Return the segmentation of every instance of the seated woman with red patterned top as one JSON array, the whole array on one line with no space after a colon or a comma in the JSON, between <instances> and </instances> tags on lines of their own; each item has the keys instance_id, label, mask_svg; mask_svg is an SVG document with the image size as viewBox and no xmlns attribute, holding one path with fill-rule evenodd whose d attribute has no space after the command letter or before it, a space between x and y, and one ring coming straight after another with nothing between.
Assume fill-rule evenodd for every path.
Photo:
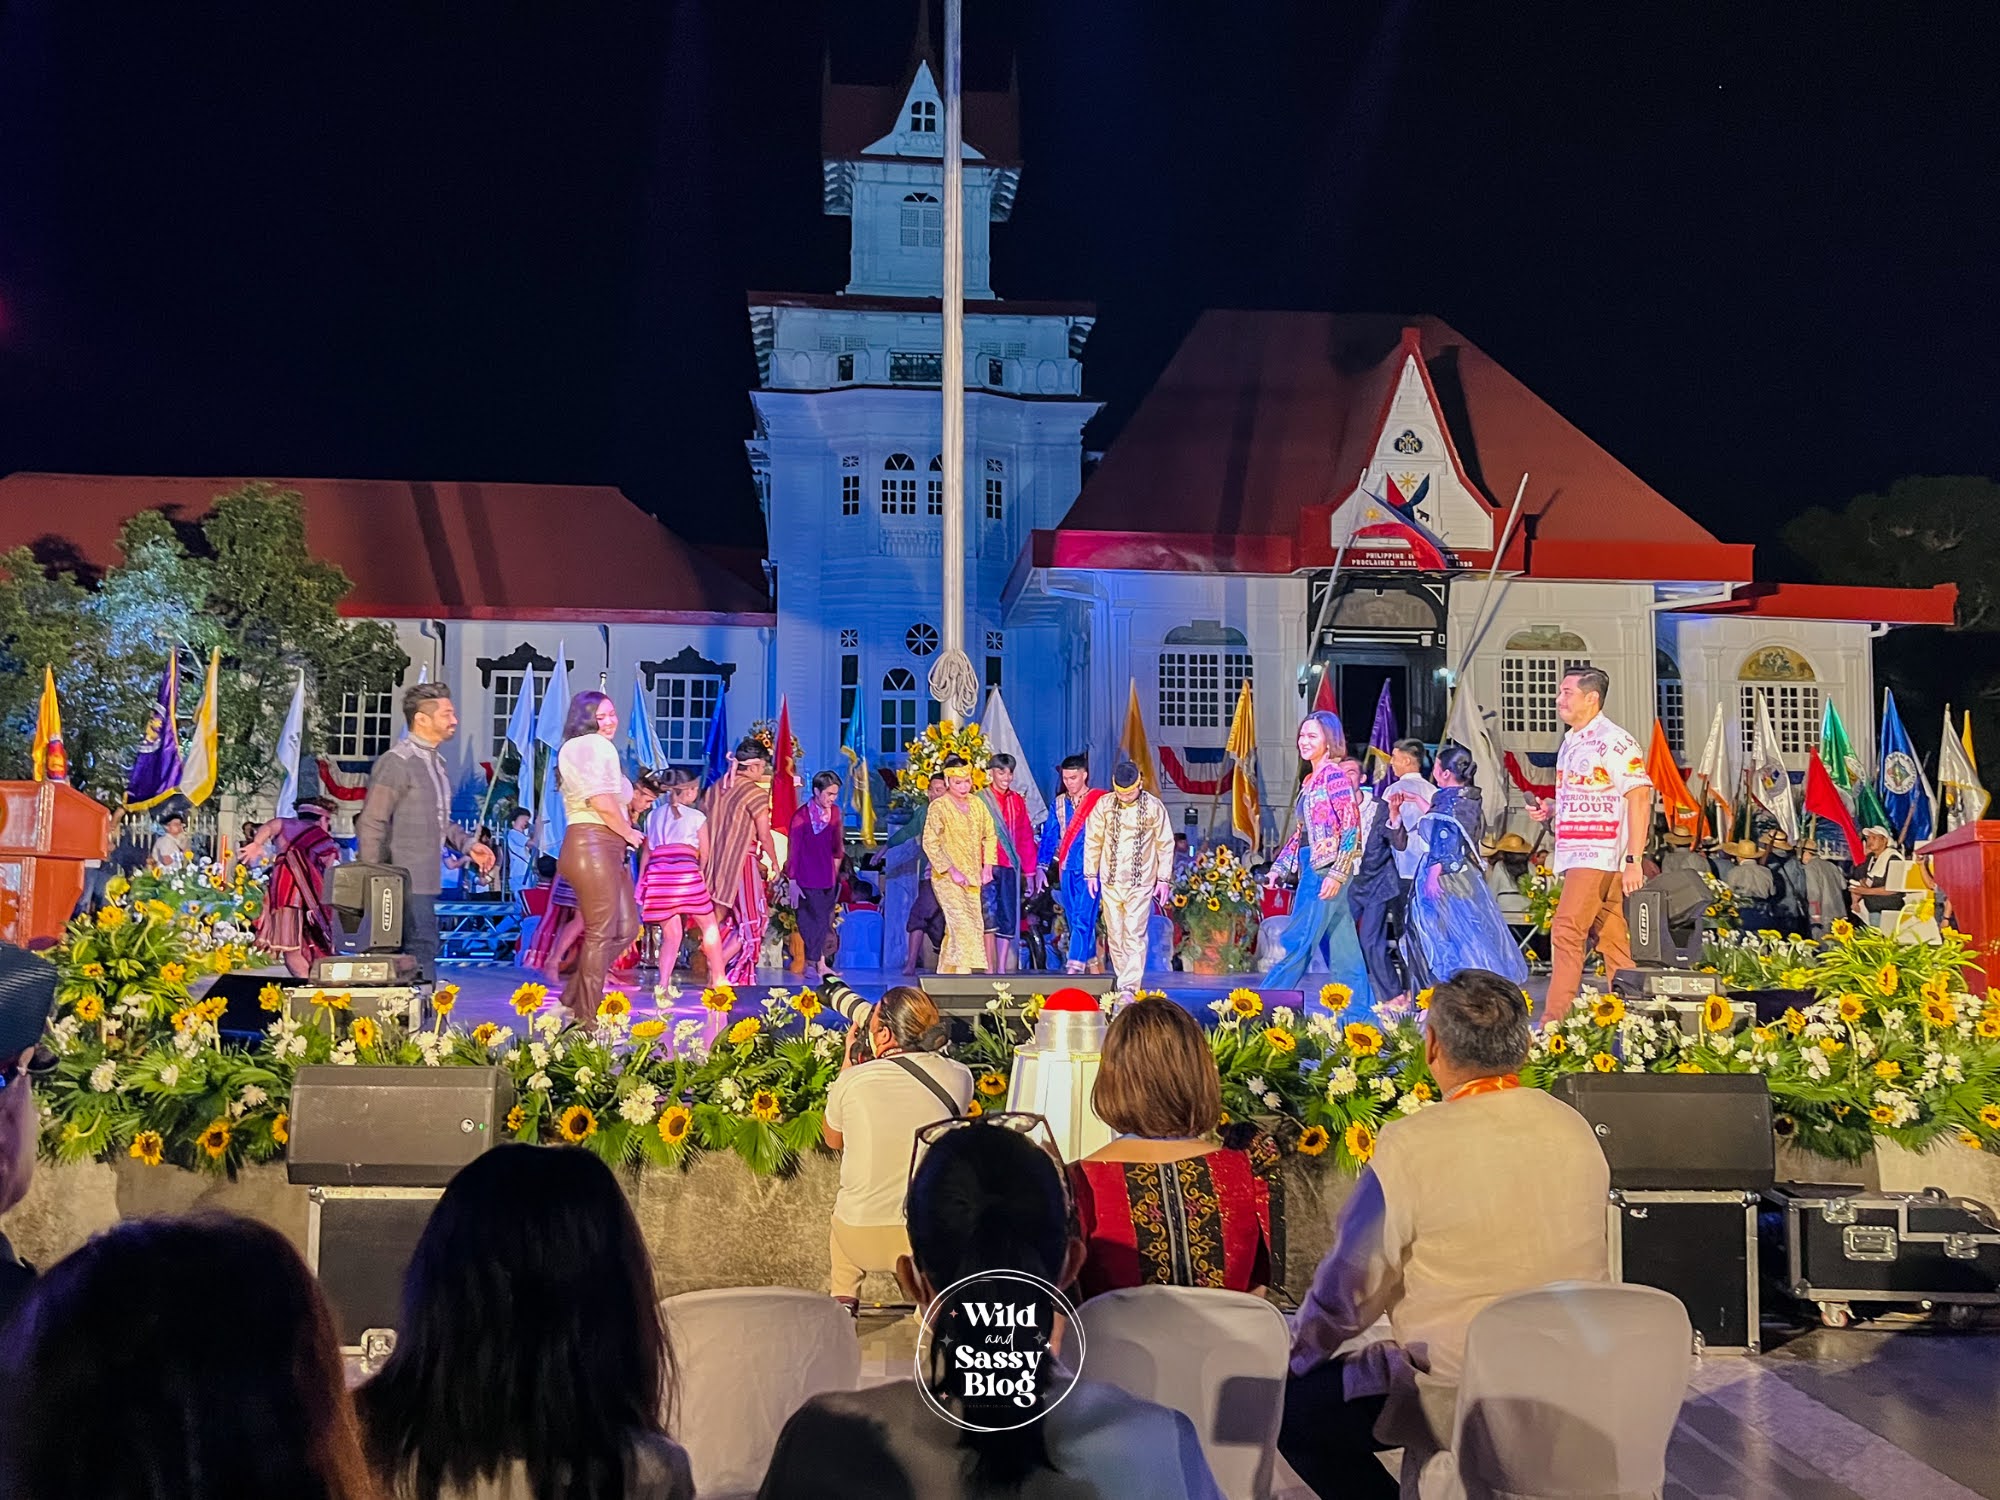
<instances>
[{"instance_id":1,"label":"seated woman with red patterned top","mask_svg":"<svg viewBox=\"0 0 2000 1500\"><path fill-rule=\"evenodd\" d=\"M1244 1150L1224 1143L1217 1135L1222 1115L1219 1073L1200 1025L1190 1014L1166 998L1148 998L1127 1006L1108 1026L1091 1104L1101 1119L1122 1134L1069 1169L1087 1254L1077 1282L1082 1296L1147 1284L1185 1285L1261 1293L1272 1280L1270 1178L1278 1158L1269 1136L1255 1135Z\"/></svg>"}]
</instances>

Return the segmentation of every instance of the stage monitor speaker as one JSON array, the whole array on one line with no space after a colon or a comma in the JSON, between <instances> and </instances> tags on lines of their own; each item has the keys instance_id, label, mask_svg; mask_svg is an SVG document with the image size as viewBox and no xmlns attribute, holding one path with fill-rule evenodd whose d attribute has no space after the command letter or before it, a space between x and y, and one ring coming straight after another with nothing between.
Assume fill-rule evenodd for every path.
<instances>
[{"instance_id":1,"label":"stage monitor speaker","mask_svg":"<svg viewBox=\"0 0 2000 1500\"><path fill-rule=\"evenodd\" d=\"M314 1187L308 1197L307 1260L329 1304L343 1352L365 1355L384 1343L393 1349L393 1335L400 1330L402 1283L409 1263L442 1190L434 1188L342 1188Z\"/></svg>"},{"instance_id":2,"label":"stage monitor speaker","mask_svg":"<svg viewBox=\"0 0 2000 1500\"><path fill-rule=\"evenodd\" d=\"M1555 1084L1555 1095L1576 1108L1594 1128L1611 1169L1611 1186L1616 1189L1760 1192L1774 1181L1774 1140L1768 1086L1760 1074L1579 1073L1565 1076Z\"/></svg>"},{"instance_id":3,"label":"stage monitor speaker","mask_svg":"<svg viewBox=\"0 0 2000 1500\"><path fill-rule=\"evenodd\" d=\"M1678 958L1668 932L1666 901L1664 891L1642 888L1626 896L1625 907L1631 955L1635 965L1642 967L1660 967L1674 963Z\"/></svg>"},{"instance_id":4,"label":"stage monitor speaker","mask_svg":"<svg viewBox=\"0 0 2000 1500\"><path fill-rule=\"evenodd\" d=\"M351 1187L444 1187L459 1168L500 1140L514 1097L510 1075L500 1067L409 1068L320 1065L299 1068L293 1084L287 1167L291 1183Z\"/></svg>"},{"instance_id":5,"label":"stage monitor speaker","mask_svg":"<svg viewBox=\"0 0 2000 1500\"><path fill-rule=\"evenodd\" d=\"M259 998L264 987L274 984L282 988L297 983L287 971L278 970L234 970L216 975L202 998L222 998L226 1003L225 1012L218 1022L218 1031L230 1040L261 1039L263 1032L277 1019L277 1015L264 1009Z\"/></svg>"},{"instance_id":6,"label":"stage monitor speaker","mask_svg":"<svg viewBox=\"0 0 2000 1500\"><path fill-rule=\"evenodd\" d=\"M400 867L353 863L334 865L327 902L337 911L344 934L344 946L348 951L371 952L395 951L403 947L404 897L408 881L407 872Z\"/></svg>"},{"instance_id":7,"label":"stage monitor speaker","mask_svg":"<svg viewBox=\"0 0 2000 1500\"><path fill-rule=\"evenodd\" d=\"M1109 975L1072 975L1060 973L1020 972L1001 975L983 974L925 974L913 981L933 999L942 1015L977 1015L996 996L996 986L1004 985L1017 1000L1024 1001L1035 994L1044 996L1066 988L1074 988L1099 997L1114 990L1116 981Z\"/></svg>"}]
</instances>

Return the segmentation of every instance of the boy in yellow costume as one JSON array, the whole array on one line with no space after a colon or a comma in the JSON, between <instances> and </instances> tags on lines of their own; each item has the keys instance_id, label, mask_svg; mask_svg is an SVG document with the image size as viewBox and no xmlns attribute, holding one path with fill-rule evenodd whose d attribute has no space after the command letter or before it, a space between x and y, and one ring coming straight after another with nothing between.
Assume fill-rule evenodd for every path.
<instances>
[{"instance_id":1,"label":"boy in yellow costume","mask_svg":"<svg viewBox=\"0 0 2000 1500\"><path fill-rule=\"evenodd\" d=\"M961 757L951 756L943 763L946 793L928 806L922 839L923 849L931 864L931 883L946 920L946 934L938 965L938 973L972 973L982 970L985 962L982 890L992 880L997 848L996 828L984 802L972 796L972 766Z\"/></svg>"},{"instance_id":2,"label":"boy in yellow costume","mask_svg":"<svg viewBox=\"0 0 2000 1500\"><path fill-rule=\"evenodd\" d=\"M1083 869L1091 892L1101 899L1109 952L1119 992L1129 997L1141 987L1145 967L1149 922L1154 908L1170 899L1174 848L1173 830L1163 802L1142 789L1137 765L1125 760L1114 771L1112 796L1099 799L1086 821Z\"/></svg>"}]
</instances>

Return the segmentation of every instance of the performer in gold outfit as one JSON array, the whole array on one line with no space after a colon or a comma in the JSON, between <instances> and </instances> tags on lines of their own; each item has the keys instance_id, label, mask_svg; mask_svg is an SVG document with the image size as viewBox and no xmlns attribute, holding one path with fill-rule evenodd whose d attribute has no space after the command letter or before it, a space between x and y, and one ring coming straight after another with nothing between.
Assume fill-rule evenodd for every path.
<instances>
[{"instance_id":1,"label":"performer in gold outfit","mask_svg":"<svg viewBox=\"0 0 2000 1500\"><path fill-rule=\"evenodd\" d=\"M1143 790L1138 766L1125 760L1114 771L1112 796L1099 799L1086 821L1083 869L1093 895L1101 899L1108 947L1119 993L1129 998L1139 990L1144 974L1150 918L1156 908L1164 907L1171 894L1174 838L1169 815L1160 799Z\"/></svg>"},{"instance_id":2,"label":"performer in gold outfit","mask_svg":"<svg viewBox=\"0 0 2000 1500\"><path fill-rule=\"evenodd\" d=\"M924 851L930 861L932 885L946 920L946 936L937 967L940 973L974 973L984 968L983 886L992 880L997 848L996 828L984 803L972 796L972 766L961 757L951 756L943 764L946 794L928 806L922 840Z\"/></svg>"}]
</instances>

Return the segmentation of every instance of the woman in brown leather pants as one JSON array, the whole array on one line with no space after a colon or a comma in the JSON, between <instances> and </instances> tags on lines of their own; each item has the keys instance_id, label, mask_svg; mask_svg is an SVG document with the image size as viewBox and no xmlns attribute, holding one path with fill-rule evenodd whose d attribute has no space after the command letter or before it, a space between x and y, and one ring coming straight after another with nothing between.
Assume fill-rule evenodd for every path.
<instances>
[{"instance_id":1,"label":"woman in brown leather pants","mask_svg":"<svg viewBox=\"0 0 2000 1500\"><path fill-rule=\"evenodd\" d=\"M626 850L643 846L643 834L633 827L627 813L634 789L624 775L613 742L619 723L616 707L604 693L589 690L573 696L565 722L565 739L558 755L558 779L568 823L559 858L558 871L575 890L584 931L576 966L564 988L561 1001L580 1024L594 1024L610 966L634 941L641 927Z\"/></svg>"}]
</instances>

